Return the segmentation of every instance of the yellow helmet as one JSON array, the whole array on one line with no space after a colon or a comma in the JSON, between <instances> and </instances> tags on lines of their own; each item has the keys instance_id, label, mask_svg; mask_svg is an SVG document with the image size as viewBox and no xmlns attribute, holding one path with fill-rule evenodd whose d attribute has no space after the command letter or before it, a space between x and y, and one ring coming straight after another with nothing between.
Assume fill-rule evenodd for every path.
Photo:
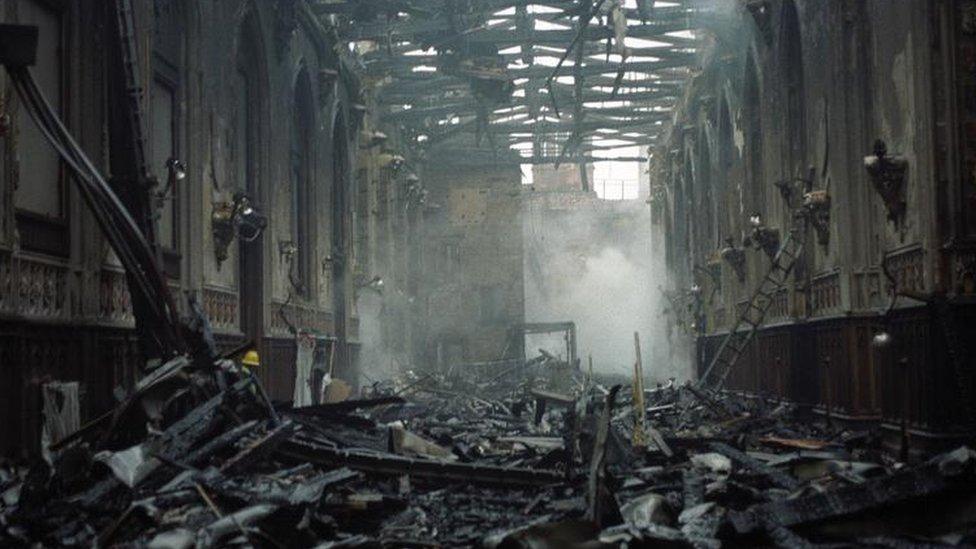
<instances>
[{"instance_id":1,"label":"yellow helmet","mask_svg":"<svg viewBox=\"0 0 976 549\"><path fill-rule=\"evenodd\" d=\"M260 365L260 361L259 356L257 351L252 349L246 352L241 362L245 366L251 367L255 367Z\"/></svg>"}]
</instances>

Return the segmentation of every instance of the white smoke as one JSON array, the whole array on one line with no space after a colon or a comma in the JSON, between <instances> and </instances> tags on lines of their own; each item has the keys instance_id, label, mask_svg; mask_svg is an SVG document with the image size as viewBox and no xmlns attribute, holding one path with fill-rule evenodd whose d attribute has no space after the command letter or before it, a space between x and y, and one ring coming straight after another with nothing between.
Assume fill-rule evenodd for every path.
<instances>
[{"instance_id":1,"label":"white smoke","mask_svg":"<svg viewBox=\"0 0 976 549\"><path fill-rule=\"evenodd\" d=\"M359 317L359 333L361 348L358 363L359 386L368 386L375 382L390 380L396 377L400 370L400 363L395 354L388 350L388 343L384 337L382 321L384 300L384 296L372 291L362 291L357 298L357 310Z\"/></svg>"},{"instance_id":2,"label":"white smoke","mask_svg":"<svg viewBox=\"0 0 976 549\"><path fill-rule=\"evenodd\" d=\"M526 317L528 322L573 321L577 324L579 353L585 369L588 356L592 356L594 371L631 376L635 359L634 332L639 333L645 376L653 381L663 381L670 377L686 380L690 374L687 356L672 352L672 338L679 337L675 331L669 335L670 320L666 315L667 304L658 287L665 286L664 256L651 251L649 214L647 206L634 204L634 208L615 208L613 212L577 210L571 214L552 217L543 215L528 219L527 249L536 256L528 259L526 270ZM565 354L561 341L553 341L544 348L554 353ZM528 345L527 353L532 354L536 350Z\"/></svg>"}]
</instances>

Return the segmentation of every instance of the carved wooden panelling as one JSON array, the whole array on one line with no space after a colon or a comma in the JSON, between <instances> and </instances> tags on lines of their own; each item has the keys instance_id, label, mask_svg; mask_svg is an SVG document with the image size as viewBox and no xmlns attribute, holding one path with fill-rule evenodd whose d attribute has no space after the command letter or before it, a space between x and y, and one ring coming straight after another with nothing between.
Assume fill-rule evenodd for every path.
<instances>
[{"instance_id":1,"label":"carved wooden panelling","mask_svg":"<svg viewBox=\"0 0 976 549\"><path fill-rule=\"evenodd\" d=\"M317 310L309 307L293 304L286 305L276 302L272 305L272 331L277 334L282 335L290 333L288 324L282 316L282 312L290 323L297 329L316 332L325 334L330 332L334 329L330 312Z\"/></svg>"},{"instance_id":2,"label":"carved wooden panelling","mask_svg":"<svg viewBox=\"0 0 976 549\"><path fill-rule=\"evenodd\" d=\"M777 291L773 296L771 304L767 314L767 320L784 319L789 317L789 291L786 287Z\"/></svg>"},{"instance_id":3,"label":"carved wooden panelling","mask_svg":"<svg viewBox=\"0 0 976 549\"><path fill-rule=\"evenodd\" d=\"M259 369L257 374L272 400L290 401L293 396L295 377L296 346L294 338L265 338L263 344L263 363L268 367Z\"/></svg>"},{"instance_id":4,"label":"carved wooden panelling","mask_svg":"<svg viewBox=\"0 0 976 549\"><path fill-rule=\"evenodd\" d=\"M925 292L924 267L924 251L920 248L915 248L894 254L888 256L887 261L888 267L897 284L898 290L908 290L918 292Z\"/></svg>"},{"instance_id":5,"label":"carved wooden panelling","mask_svg":"<svg viewBox=\"0 0 976 549\"><path fill-rule=\"evenodd\" d=\"M854 309L859 310L863 310L877 308L882 306L884 302L881 283L881 275L875 271L863 271L853 273L852 292L852 304Z\"/></svg>"},{"instance_id":6,"label":"carved wooden panelling","mask_svg":"<svg viewBox=\"0 0 976 549\"><path fill-rule=\"evenodd\" d=\"M849 358L846 350L844 334L841 326L832 323L815 328L815 359L821 364L820 389L823 406L828 407L833 411L847 413L850 402L850 383Z\"/></svg>"},{"instance_id":7,"label":"carved wooden panelling","mask_svg":"<svg viewBox=\"0 0 976 549\"><path fill-rule=\"evenodd\" d=\"M68 326L43 322L18 320L0 323L0 416L7 422L0 432L0 455L24 457L38 450L41 417L39 384L48 379L79 382L81 391L81 410L83 423L105 412L116 403L112 393L114 387L132 388L142 363L142 358L133 329L85 325Z\"/></svg>"},{"instance_id":8,"label":"carved wooden panelling","mask_svg":"<svg viewBox=\"0 0 976 549\"><path fill-rule=\"evenodd\" d=\"M926 427L929 423L933 405L931 393L935 373L930 366L931 354L931 332L929 319L920 311L913 311L903 316L896 316L890 326L893 343L886 353L885 364L881 371L882 387L882 404L884 415L889 421L897 423L900 417L907 413L910 424L919 427Z\"/></svg>"},{"instance_id":9,"label":"carved wooden panelling","mask_svg":"<svg viewBox=\"0 0 976 549\"><path fill-rule=\"evenodd\" d=\"M14 308L13 298L14 294L13 289L13 277L11 255L9 252L0 252L0 312L12 312Z\"/></svg>"},{"instance_id":10,"label":"carved wooden panelling","mask_svg":"<svg viewBox=\"0 0 976 549\"><path fill-rule=\"evenodd\" d=\"M810 287L811 297L812 315L816 316L839 312L841 307L840 284L840 280L839 273L828 273L830 274L820 275L813 280Z\"/></svg>"},{"instance_id":11,"label":"carved wooden panelling","mask_svg":"<svg viewBox=\"0 0 976 549\"><path fill-rule=\"evenodd\" d=\"M966 250L964 251L956 251L952 257L952 276L954 293L961 296L976 296L976 251L972 250Z\"/></svg>"},{"instance_id":12,"label":"carved wooden panelling","mask_svg":"<svg viewBox=\"0 0 976 549\"><path fill-rule=\"evenodd\" d=\"M132 389L135 385L136 380L142 373L143 360L140 350L138 339L134 332L113 330L98 337L95 346L98 352L98 366L96 370L99 380L94 380L88 390L92 392L92 403L96 408L92 411L97 414L105 411L112 404L112 397L111 393L114 387L120 387L127 391Z\"/></svg>"},{"instance_id":13,"label":"carved wooden panelling","mask_svg":"<svg viewBox=\"0 0 976 549\"><path fill-rule=\"evenodd\" d=\"M41 261L19 258L18 297L17 312L27 316L51 318L63 318L66 313L66 267Z\"/></svg>"},{"instance_id":14,"label":"carved wooden panelling","mask_svg":"<svg viewBox=\"0 0 976 549\"><path fill-rule=\"evenodd\" d=\"M758 376L755 383L758 387L761 394L773 397L782 397L786 395L789 384L789 368L791 359L790 342L790 335L788 331L777 330L761 334L759 339L756 355L758 362L756 372Z\"/></svg>"},{"instance_id":15,"label":"carved wooden panelling","mask_svg":"<svg viewBox=\"0 0 976 549\"><path fill-rule=\"evenodd\" d=\"M867 415L876 416L880 411L877 395L877 379L875 353L871 343L879 328L871 325L858 325L853 328L854 343L853 348L854 353L852 367L855 387L854 400L854 412L860 415Z\"/></svg>"},{"instance_id":16,"label":"carved wooden panelling","mask_svg":"<svg viewBox=\"0 0 976 549\"><path fill-rule=\"evenodd\" d=\"M100 276L99 301L100 306L99 315L101 320L119 323L130 323L134 321L131 299L125 275L121 272L107 269L103 269Z\"/></svg>"},{"instance_id":17,"label":"carved wooden panelling","mask_svg":"<svg viewBox=\"0 0 976 549\"><path fill-rule=\"evenodd\" d=\"M239 300L236 293L212 288L205 288L203 291L203 300L204 310L208 317L213 328L217 330L237 330L239 325Z\"/></svg>"}]
</instances>

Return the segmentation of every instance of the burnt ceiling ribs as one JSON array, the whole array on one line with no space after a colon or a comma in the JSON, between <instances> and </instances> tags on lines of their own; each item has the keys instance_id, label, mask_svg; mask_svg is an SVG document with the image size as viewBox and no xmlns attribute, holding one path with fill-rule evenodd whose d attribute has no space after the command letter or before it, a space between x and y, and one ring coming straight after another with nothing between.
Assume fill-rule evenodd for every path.
<instances>
[{"instance_id":1,"label":"burnt ceiling ribs","mask_svg":"<svg viewBox=\"0 0 976 549\"><path fill-rule=\"evenodd\" d=\"M577 163L615 155L622 160L643 161L643 156L624 158L610 151L623 147L652 148L669 120L686 81L698 62L699 29L707 27L712 14L696 0L625 2L621 0L320 0L309 2L313 13L338 31L341 40L359 53L367 81L374 82L383 122L395 125L420 150L450 142L451 147L482 151L509 158L518 153L525 163Z\"/></svg>"}]
</instances>

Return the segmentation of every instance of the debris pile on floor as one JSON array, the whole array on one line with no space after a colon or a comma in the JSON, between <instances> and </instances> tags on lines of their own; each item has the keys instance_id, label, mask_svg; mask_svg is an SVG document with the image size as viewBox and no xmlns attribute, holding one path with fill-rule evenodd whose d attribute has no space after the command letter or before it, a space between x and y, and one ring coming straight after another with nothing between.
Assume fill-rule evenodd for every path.
<instances>
[{"instance_id":1,"label":"debris pile on floor","mask_svg":"<svg viewBox=\"0 0 976 549\"><path fill-rule=\"evenodd\" d=\"M729 546L934 547L967 546L976 542L976 453L964 447L910 466L885 457L871 433L844 431L800 416L795 406L727 395L714 396L671 384L637 393L616 386L607 390L588 376L566 376L553 361L527 361L504 376L414 376L369 388L360 399L298 408L271 403L256 380L225 360L205 369L179 358L155 370L114 410L49 448L53 459L22 467L0 467L0 545L202 547L241 545L276 547L376 547L467 546L506 547ZM560 373L557 384L534 369L546 362Z\"/></svg>"}]
</instances>

